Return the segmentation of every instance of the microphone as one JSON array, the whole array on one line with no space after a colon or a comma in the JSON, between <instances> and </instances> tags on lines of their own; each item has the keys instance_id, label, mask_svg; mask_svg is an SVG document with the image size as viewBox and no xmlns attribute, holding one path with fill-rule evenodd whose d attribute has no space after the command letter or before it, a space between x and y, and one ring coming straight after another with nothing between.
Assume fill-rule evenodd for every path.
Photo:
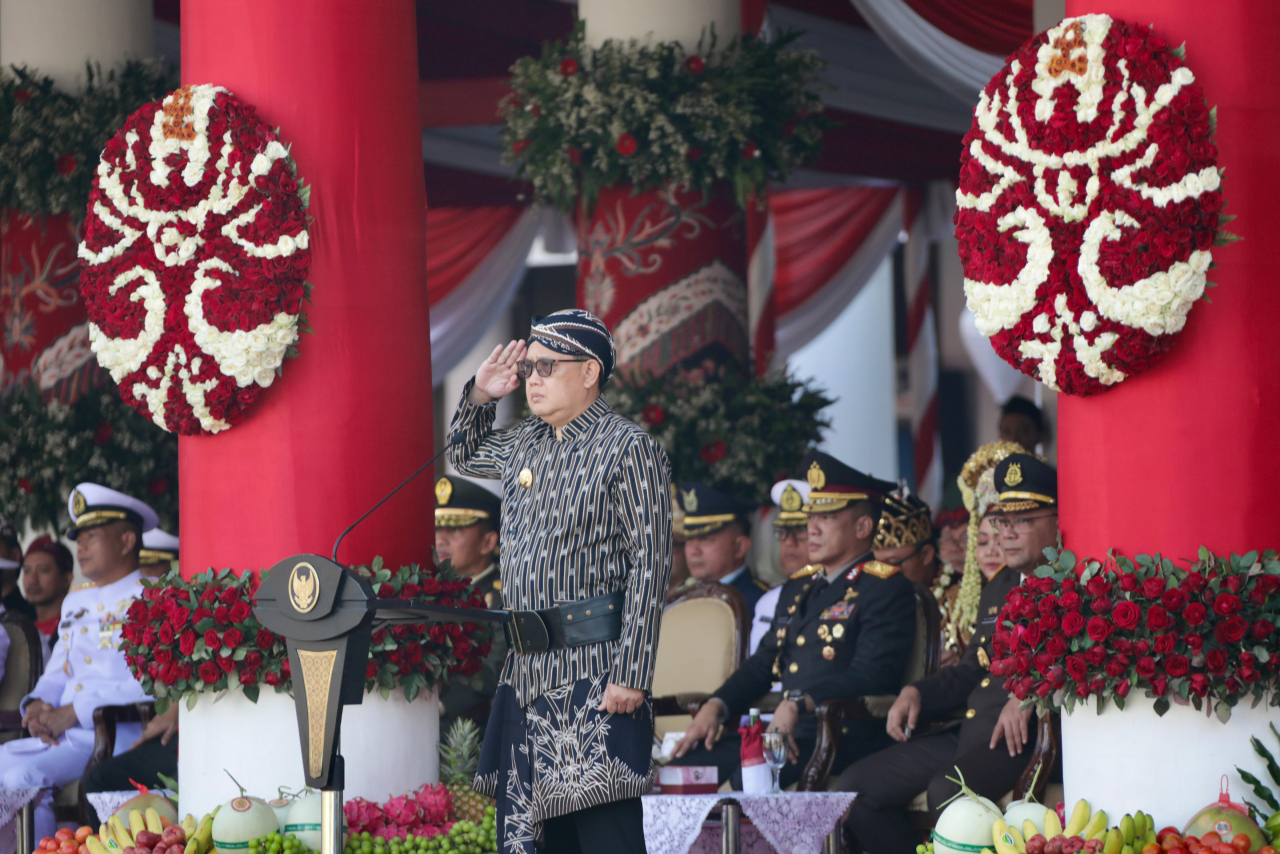
<instances>
[{"instance_id":1,"label":"microphone","mask_svg":"<svg viewBox=\"0 0 1280 854\"><path fill-rule=\"evenodd\" d=\"M341 533L334 544L331 559L337 564L337 554L340 543L351 531L423 471L434 463L453 446L463 443L465 436L459 432L451 435L443 448L399 485L392 490L364 514Z\"/></svg>"}]
</instances>

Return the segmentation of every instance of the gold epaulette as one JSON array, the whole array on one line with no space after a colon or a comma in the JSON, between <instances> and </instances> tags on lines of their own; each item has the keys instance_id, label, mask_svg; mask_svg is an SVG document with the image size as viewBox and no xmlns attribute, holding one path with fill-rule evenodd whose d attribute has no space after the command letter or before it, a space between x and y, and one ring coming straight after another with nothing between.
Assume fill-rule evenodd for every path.
<instances>
[{"instance_id":1,"label":"gold epaulette","mask_svg":"<svg viewBox=\"0 0 1280 854\"><path fill-rule=\"evenodd\" d=\"M87 581L77 585L71 587L68 592L74 592L83 589L90 588L95 586L94 582Z\"/></svg>"},{"instance_id":2,"label":"gold epaulette","mask_svg":"<svg viewBox=\"0 0 1280 854\"><path fill-rule=\"evenodd\" d=\"M789 577L792 579L803 578L825 571L825 567L820 564L809 564Z\"/></svg>"},{"instance_id":3,"label":"gold epaulette","mask_svg":"<svg viewBox=\"0 0 1280 854\"><path fill-rule=\"evenodd\" d=\"M882 579L886 579L901 571L900 567L874 560L861 564L862 571Z\"/></svg>"}]
</instances>

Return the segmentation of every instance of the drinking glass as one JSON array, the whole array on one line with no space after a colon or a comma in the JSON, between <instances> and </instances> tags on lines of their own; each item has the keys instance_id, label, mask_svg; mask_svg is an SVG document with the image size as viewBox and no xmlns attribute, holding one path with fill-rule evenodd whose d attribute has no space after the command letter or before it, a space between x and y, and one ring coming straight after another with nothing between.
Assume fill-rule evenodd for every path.
<instances>
[{"instance_id":1,"label":"drinking glass","mask_svg":"<svg viewBox=\"0 0 1280 854\"><path fill-rule=\"evenodd\" d=\"M767 732L762 735L763 756L771 771L773 785L770 793L782 793L779 784L780 771L787 761L787 742L784 734L776 732Z\"/></svg>"}]
</instances>

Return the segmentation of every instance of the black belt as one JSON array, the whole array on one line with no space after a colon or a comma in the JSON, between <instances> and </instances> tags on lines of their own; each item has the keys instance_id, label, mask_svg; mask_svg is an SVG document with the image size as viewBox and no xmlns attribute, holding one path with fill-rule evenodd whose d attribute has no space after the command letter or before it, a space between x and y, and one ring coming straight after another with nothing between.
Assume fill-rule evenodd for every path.
<instances>
[{"instance_id":1,"label":"black belt","mask_svg":"<svg viewBox=\"0 0 1280 854\"><path fill-rule=\"evenodd\" d=\"M409 600L372 600L378 609L379 616L374 625L417 623L424 621L449 622L501 622L510 646L518 655L561 649L614 640L621 636L622 616L625 592L619 591L583 600L561 603L551 608L538 610L490 610L455 607Z\"/></svg>"},{"instance_id":2,"label":"black belt","mask_svg":"<svg viewBox=\"0 0 1280 854\"><path fill-rule=\"evenodd\" d=\"M618 639L621 635L624 592L619 591L583 600L558 604L551 608L539 610L510 610L510 620L503 623L509 645L518 655L568 648Z\"/></svg>"}]
</instances>

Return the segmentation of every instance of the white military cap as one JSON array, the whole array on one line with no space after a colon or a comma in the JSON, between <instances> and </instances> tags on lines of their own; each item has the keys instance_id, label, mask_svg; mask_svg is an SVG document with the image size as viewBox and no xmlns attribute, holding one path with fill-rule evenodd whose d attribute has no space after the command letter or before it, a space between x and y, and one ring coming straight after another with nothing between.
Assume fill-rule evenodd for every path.
<instances>
[{"instance_id":1,"label":"white military cap","mask_svg":"<svg viewBox=\"0 0 1280 854\"><path fill-rule=\"evenodd\" d=\"M159 528L155 528L144 533L142 537L142 549L140 553L139 564L144 565L170 562L179 558L179 538Z\"/></svg>"},{"instance_id":2,"label":"white military cap","mask_svg":"<svg viewBox=\"0 0 1280 854\"><path fill-rule=\"evenodd\" d=\"M133 523L144 533L153 529L158 525L158 517L155 511L144 502L115 490L94 483L80 483L71 493L68 500L68 509L73 525L67 536L72 540L76 539L79 531L121 520Z\"/></svg>"},{"instance_id":3,"label":"white military cap","mask_svg":"<svg viewBox=\"0 0 1280 854\"><path fill-rule=\"evenodd\" d=\"M771 500L781 510L774 522L775 527L799 527L807 524L808 514L800 510L808 502L811 488L807 482L794 479L784 479L774 484L771 490Z\"/></svg>"}]
</instances>

